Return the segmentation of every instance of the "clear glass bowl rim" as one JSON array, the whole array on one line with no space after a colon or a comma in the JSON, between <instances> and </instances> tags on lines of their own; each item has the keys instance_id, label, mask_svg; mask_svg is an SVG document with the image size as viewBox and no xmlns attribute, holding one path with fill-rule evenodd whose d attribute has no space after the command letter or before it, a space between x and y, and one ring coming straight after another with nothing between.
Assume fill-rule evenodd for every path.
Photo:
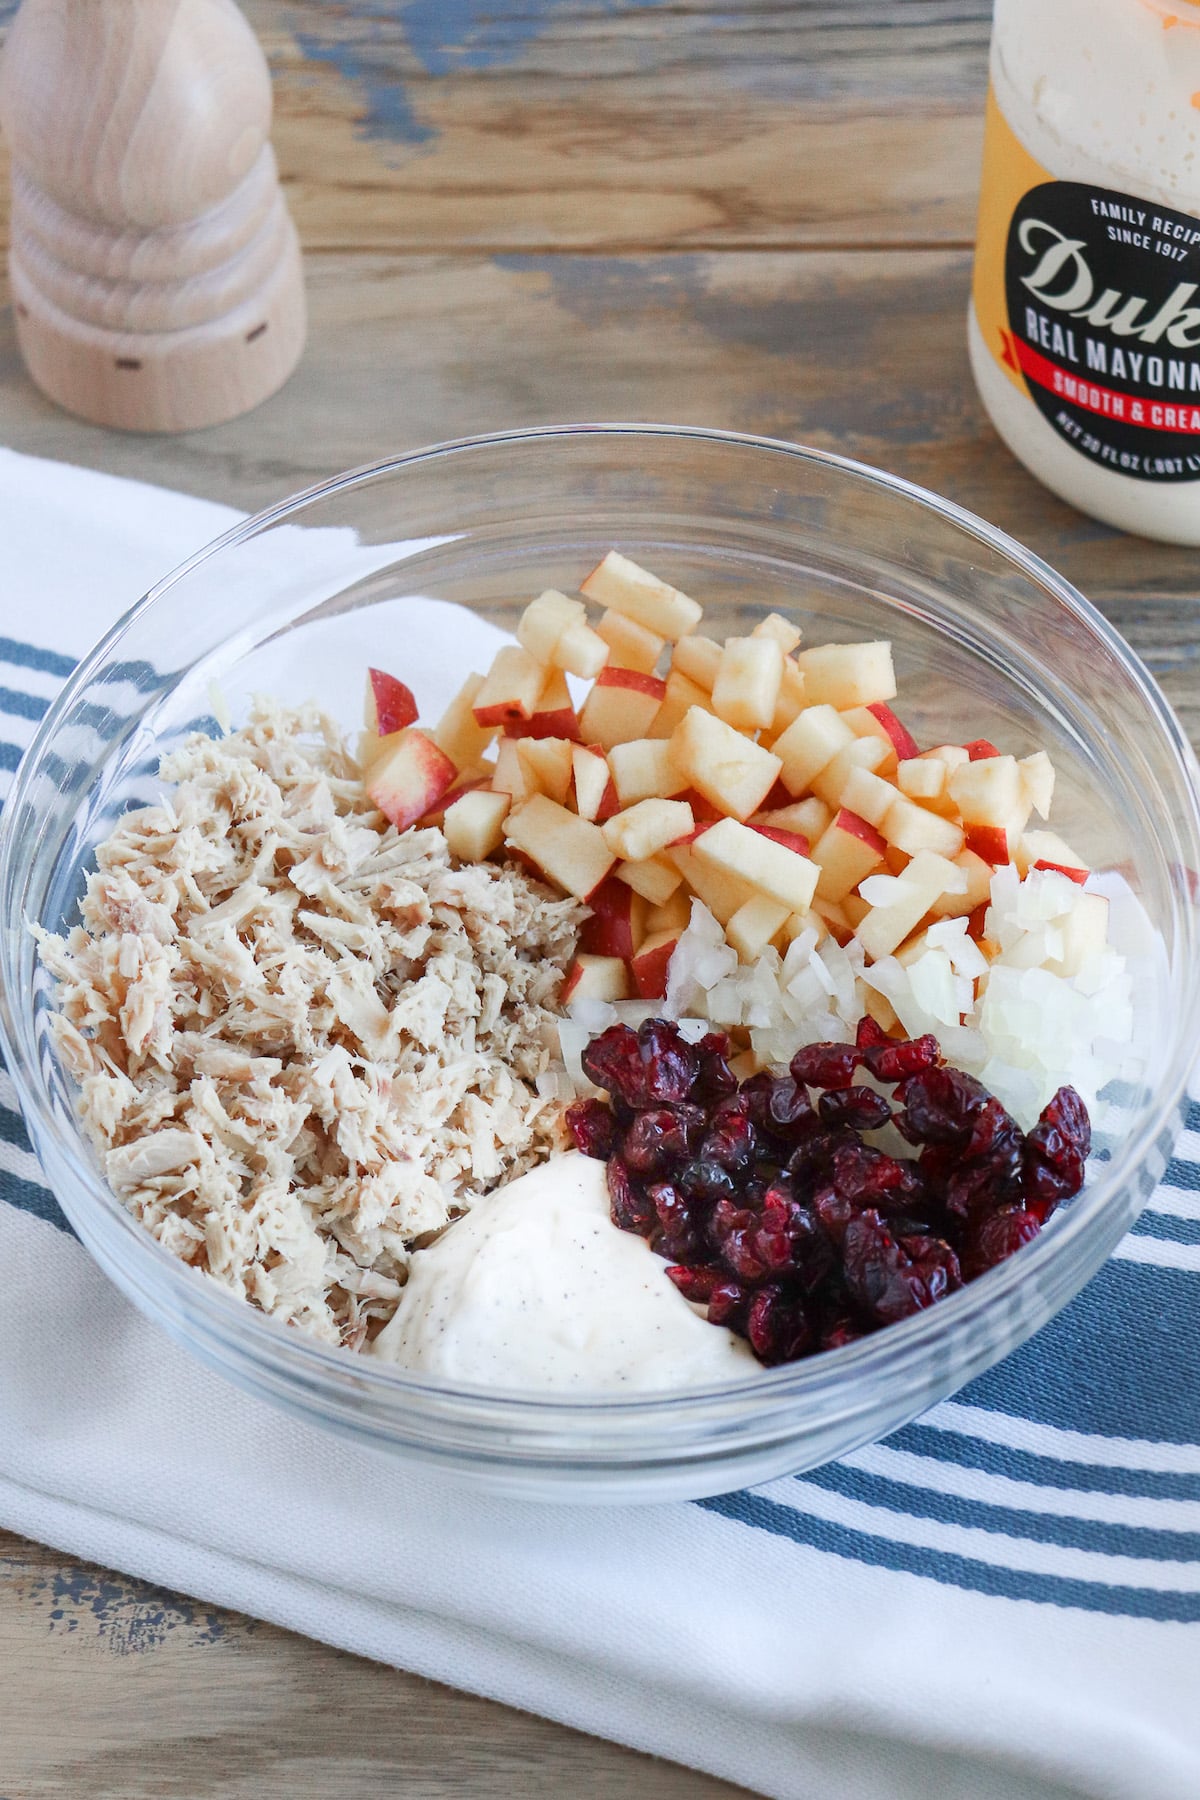
<instances>
[{"instance_id":1,"label":"clear glass bowl rim","mask_svg":"<svg viewBox=\"0 0 1200 1800\"><path fill-rule=\"evenodd\" d=\"M290 1363L292 1376L319 1391L328 1375L341 1390L349 1374L377 1400L463 1403L507 1429L526 1423L551 1429L601 1414L614 1423L698 1416L716 1405L724 1415L742 1399L756 1408L808 1403L817 1415L840 1394L885 1380L890 1387L948 1336L963 1337L982 1313L1004 1306L1020 1288L1060 1262L1075 1261L1081 1274L1072 1291L1091 1277L1122 1233L1117 1232L1090 1258L1079 1241L1102 1222L1131 1172L1155 1152L1179 1105L1196 1053L1185 1023L1200 1015L1200 913L1174 898L1178 1023L1164 1085L1120 1151L1049 1231L1006 1262L932 1308L844 1348L731 1383L616 1398L606 1392L572 1392L571 1398L432 1381L281 1328L174 1257L132 1218L61 1129L43 1084L34 1042L32 1008L10 1002L12 932L0 933L0 1040L24 1115L65 1156L86 1202L108 1215L151 1288L167 1288L182 1315L202 1315L215 1336L265 1364ZM1139 691L1150 726L1163 734L1189 805L1187 817L1175 821L1193 868L1200 869L1200 772L1184 730L1145 665L1099 610L1048 564L1006 533L933 491L851 458L782 440L700 427L645 423L600 422L538 426L458 438L360 466L307 488L235 525L173 569L120 618L79 664L42 720L16 772L0 828L0 896L9 898L22 889L7 821L16 816L26 769L32 768L76 696L114 654L130 626L201 564L318 503L410 467L480 451L590 437L689 440L762 452L833 471L931 512L1003 558L1086 625Z\"/></svg>"}]
</instances>

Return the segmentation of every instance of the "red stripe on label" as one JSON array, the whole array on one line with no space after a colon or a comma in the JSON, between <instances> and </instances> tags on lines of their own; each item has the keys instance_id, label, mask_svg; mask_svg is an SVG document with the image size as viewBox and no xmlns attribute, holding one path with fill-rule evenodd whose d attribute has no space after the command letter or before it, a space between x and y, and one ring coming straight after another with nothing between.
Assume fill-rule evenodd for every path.
<instances>
[{"instance_id":1,"label":"red stripe on label","mask_svg":"<svg viewBox=\"0 0 1200 1800\"><path fill-rule=\"evenodd\" d=\"M1103 386L1061 367L1021 340L1004 332L1004 359L1011 366L1019 366L1027 377L1057 397L1082 410L1140 428L1176 434L1200 435L1200 406L1145 399Z\"/></svg>"}]
</instances>

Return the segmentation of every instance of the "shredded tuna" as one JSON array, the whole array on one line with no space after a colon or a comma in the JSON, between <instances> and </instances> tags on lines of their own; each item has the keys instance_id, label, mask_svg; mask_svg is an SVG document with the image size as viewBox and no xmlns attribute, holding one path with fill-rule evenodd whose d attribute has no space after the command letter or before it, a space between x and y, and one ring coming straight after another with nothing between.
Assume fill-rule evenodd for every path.
<instances>
[{"instance_id":1,"label":"shredded tuna","mask_svg":"<svg viewBox=\"0 0 1200 1800\"><path fill-rule=\"evenodd\" d=\"M76 927L65 938L39 932L41 959L56 981L58 1050L80 1086L80 1115L113 1190L163 1245L268 1313L325 1341L361 1348L395 1311L414 1242L441 1228L478 1196L563 1148L562 1102L537 1091L554 1054L557 995L585 911L509 865L454 866L439 829L394 830L367 800L358 769L333 723L312 709L294 713L260 701L245 728L219 740L196 735L163 762L161 775L173 788L161 804L127 814L98 850Z\"/></svg>"}]
</instances>

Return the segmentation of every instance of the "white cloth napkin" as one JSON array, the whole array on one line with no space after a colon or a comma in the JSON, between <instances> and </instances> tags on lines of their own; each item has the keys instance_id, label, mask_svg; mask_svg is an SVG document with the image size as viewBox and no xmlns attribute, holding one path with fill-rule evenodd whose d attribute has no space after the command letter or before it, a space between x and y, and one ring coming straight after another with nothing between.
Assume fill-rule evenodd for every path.
<instances>
[{"instance_id":1,"label":"white cloth napkin","mask_svg":"<svg viewBox=\"0 0 1200 1800\"><path fill-rule=\"evenodd\" d=\"M246 1398L175 1347L110 1288L67 1227L27 1146L8 1076L0 1075L0 1524L78 1555L731 1779L780 1800L1196 1800L1200 1775L1200 1105L1144 1221L1078 1301L1016 1356L912 1427L827 1469L707 1503L626 1510L538 1507L494 1500L344 1443ZM0 452L0 767L9 770L70 663L155 578L236 518L229 509L100 475Z\"/></svg>"}]
</instances>

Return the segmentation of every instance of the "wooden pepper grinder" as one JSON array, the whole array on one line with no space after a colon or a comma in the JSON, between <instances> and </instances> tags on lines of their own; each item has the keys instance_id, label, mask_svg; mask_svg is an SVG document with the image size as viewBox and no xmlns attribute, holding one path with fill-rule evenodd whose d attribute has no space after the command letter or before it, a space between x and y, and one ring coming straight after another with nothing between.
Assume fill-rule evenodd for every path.
<instances>
[{"instance_id":1,"label":"wooden pepper grinder","mask_svg":"<svg viewBox=\"0 0 1200 1800\"><path fill-rule=\"evenodd\" d=\"M25 0L12 26L0 71L0 115L12 155L11 285L20 347L34 382L63 407L96 423L139 431L181 431L225 421L259 404L285 381L302 353L306 321L299 244L281 192L269 134L272 98L266 59L234 0Z\"/></svg>"}]
</instances>

